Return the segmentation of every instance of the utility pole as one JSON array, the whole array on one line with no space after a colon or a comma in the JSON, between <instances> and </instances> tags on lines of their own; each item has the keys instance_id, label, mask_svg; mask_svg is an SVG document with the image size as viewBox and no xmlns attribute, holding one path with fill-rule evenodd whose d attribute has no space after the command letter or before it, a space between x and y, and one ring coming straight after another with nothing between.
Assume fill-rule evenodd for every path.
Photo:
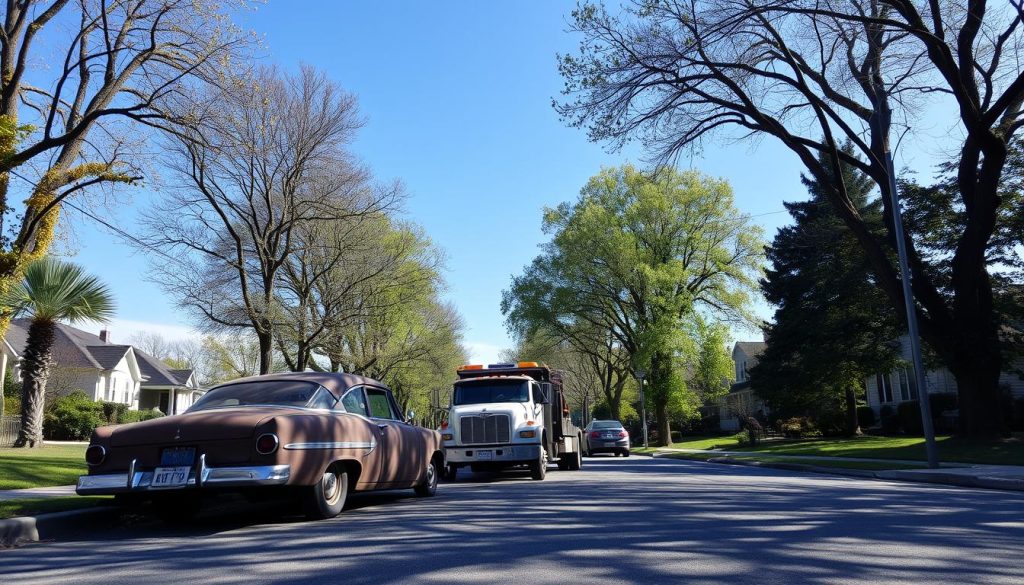
<instances>
[{"instance_id":1,"label":"utility pole","mask_svg":"<svg viewBox=\"0 0 1024 585\"><path fill-rule=\"evenodd\" d=\"M648 435L644 387L644 382L646 371L641 368L637 368L634 373L639 383L639 396L641 408L641 420L643 443L644 448L648 448Z\"/></svg>"},{"instance_id":2,"label":"utility pole","mask_svg":"<svg viewBox=\"0 0 1024 585\"><path fill-rule=\"evenodd\" d=\"M937 468L939 464L930 405L929 394L925 379L917 318L911 283L911 279L896 181L892 153L887 138L884 143L886 169L888 176L888 185L890 205L892 211L894 234L896 241L909 338L916 382L925 443L928 468ZM884 118L885 128L889 127L891 112L886 103L881 113ZM884 121L878 120L880 126Z\"/></svg>"}]
</instances>

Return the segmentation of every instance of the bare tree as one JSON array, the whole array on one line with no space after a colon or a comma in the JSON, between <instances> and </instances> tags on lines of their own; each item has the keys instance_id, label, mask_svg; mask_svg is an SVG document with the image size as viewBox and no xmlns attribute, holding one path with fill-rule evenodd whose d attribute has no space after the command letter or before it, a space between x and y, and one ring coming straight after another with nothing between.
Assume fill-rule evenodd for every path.
<instances>
[{"instance_id":1,"label":"bare tree","mask_svg":"<svg viewBox=\"0 0 1024 585\"><path fill-rule=\"evenodd\" d=\"M142 177L130 154L131 137L140 127L171 128L172 117L159 103L186 91L190 79L207 79L247 45L248 40L226 20L228 7L245 5L245 1L189 0L10 0L0 7L0 189L0 291L6 290L17 280L27 263L45 253L51 243L62 201L95 185L133 183ZM6 330L11 315L6 310L0 314L0 331ZM48 65L43 72L37 71L44 60ZM25 195L24 204L14 201Z\"/></svg>"},{"instance_id":2,"label":"bare tree","mask_svg":"<svg viewBox=\"0 0 1024 585\"><path fill-rule=\"evenodd\" d=\"M998 381L1001 370L999 329L986 257L1001 203L998 191L1009 143L1022 125L1021 107L1024 96L1024 70L1019 57L1022 39L1022 9L1019 0L992 6L983 1L953 2L894 0L667 0L637 2L622 16L588 3L574 13L576 28L585 38L580 55L560 60L570 99L556 107L572 124L589 127L591 139L619 142L638 136L665 159L716 135L742 140L759 136L773 136L796 154L819 183L868 256L879 284L897 308L904 304L893 252L895 243L889 194L891 168L886 156L894 139L911 131L918 108L930 98L948 99L959 110L958 129L962 136L958 177L963 222L948 281L938 281L908 237L913 289L923 336L957 378L966 432L975 436L998 432ZM845 191L838 165L848 164L870 176L883 192L888 238L874 236ZM841 147L847 140L853 148L846 153Z\"/></svg>"},{"instance_id":3,"label":"bare tree","mask_svg":"<svg viewBox=\"0 0 1024 585\"><path fill-rule=\"evenodd\" d=\"M305 67L294 77L268 67L228 81L198 101L183 105L195 123L180 130L184 136L172 143L168 163L180 183L165 199L146 215L144 246L164 251L164 260L152 277L213 330L251 329L260 343L260 373L270 372L273 361L273 335L282 314L277 295L283 269L301 245L300 232L311 225L341 223L386 209L392 203L392 192L366 190L366 173L345 148L361 123L354 97L311 68Z\"/></svg>"}]
</instances>

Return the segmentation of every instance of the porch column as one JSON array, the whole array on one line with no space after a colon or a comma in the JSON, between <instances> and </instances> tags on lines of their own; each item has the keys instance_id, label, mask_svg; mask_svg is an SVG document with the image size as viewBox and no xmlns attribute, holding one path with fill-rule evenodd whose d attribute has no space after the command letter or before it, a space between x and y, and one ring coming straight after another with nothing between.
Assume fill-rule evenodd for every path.
<instances>
[{"instance_id":1,"label":"porch column","mask_svg":"<svg viewBox=\"0 0 1024 585\"><path fill-rule=\"evenodd\" d=\"M172 387L169 390L168 411L168 415L172 415L176 414L176 389Z\"/></svg>"}]
</instances>

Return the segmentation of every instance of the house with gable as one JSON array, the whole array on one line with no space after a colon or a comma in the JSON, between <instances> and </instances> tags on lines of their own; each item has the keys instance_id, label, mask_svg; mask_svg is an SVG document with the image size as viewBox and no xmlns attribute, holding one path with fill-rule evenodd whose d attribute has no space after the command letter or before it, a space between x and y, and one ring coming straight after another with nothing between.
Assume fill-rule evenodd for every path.
<instances>
[{"instance_id":1,"label":"house with gable","mask_svg":"<svg viewBox=\"0 0 1024 585\"><path fill-rule=\"evenodd\" d=\"M83 391L95 401L106 401L124 404L131 409L158 409L167 414L178 414L188 408L203 392L198 386L193 370L173 370L160 360L130 345L111 343L109 331L103 329L98 336L65 324L57 323L47 392L50 397L65 395L75 391ZM0 347L0 375L9 367L14 378L21 378L20 363L26 344L30 319L14 319L11 323Z\"/></svg>"}]
</instances>

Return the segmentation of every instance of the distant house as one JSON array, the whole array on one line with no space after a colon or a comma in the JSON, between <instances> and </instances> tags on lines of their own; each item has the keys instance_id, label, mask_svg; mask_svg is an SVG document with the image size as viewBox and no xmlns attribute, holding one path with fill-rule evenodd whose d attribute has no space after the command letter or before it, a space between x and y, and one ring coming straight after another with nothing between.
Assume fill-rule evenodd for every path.
<instances>
[{"instance_id":1,"label":"distant house","mask_svg":"<svg viewBox=\"0 0 1024 585\"><path fill-rule=\"evenodd\" d=\"M749 416L766 415L768 410L764 403L756 394L751 386L749 375L749 371L757 364L759 355L766 349L766 343L758 341L742 341L735 344L732 353L735 370L735 381L721 403L719 408L720 428L724 431L738 431L740 427L740 416Z\"/></svg>"},{"instance_id":2,"label":"distant house","mask_svg":"<svg viewBox=\"0 0 1024 585\"><path fill-rule=\"evenodd\" d=\"M919 393L913 370L909 336L905 335L899 338L899 355L901 364L889 372L880 372L865 379L867 404L879 415L884 406L896 407L900 403L918 399ZM948 369L940 366L926 371L924 375L929 394L948 393L956 394L957 390L956 380ZM1007 368L1000 378L1000 385L1006 388L1016 397L1024 397L1024 381L1019 374L1009 370L1024 370L1024 364L1018 363ZM936 417L942 413L933 413Z\"/></svg>"},{"instance_id":3,"label":"distant house","mask_svg":"<svg viewBox=\"0 0 1024 585\"><path fill-rule=\"evenodd\" d=\"M52 397L83 391L94 400L115 402L127 405L131 409L150 409L157 408L166 414L178 414L188 408L204 392L199 388L193 370L174 370L158 359L129 345L111 343L109 332L105 330L98 336L58 322L53 350L53 360L47 385L47 393ZM3 341L0 368L9 367L16 378L21 378L20 363L26 344L30 319L16 319L11 322Z\"/></svg>"}]
</instances>

